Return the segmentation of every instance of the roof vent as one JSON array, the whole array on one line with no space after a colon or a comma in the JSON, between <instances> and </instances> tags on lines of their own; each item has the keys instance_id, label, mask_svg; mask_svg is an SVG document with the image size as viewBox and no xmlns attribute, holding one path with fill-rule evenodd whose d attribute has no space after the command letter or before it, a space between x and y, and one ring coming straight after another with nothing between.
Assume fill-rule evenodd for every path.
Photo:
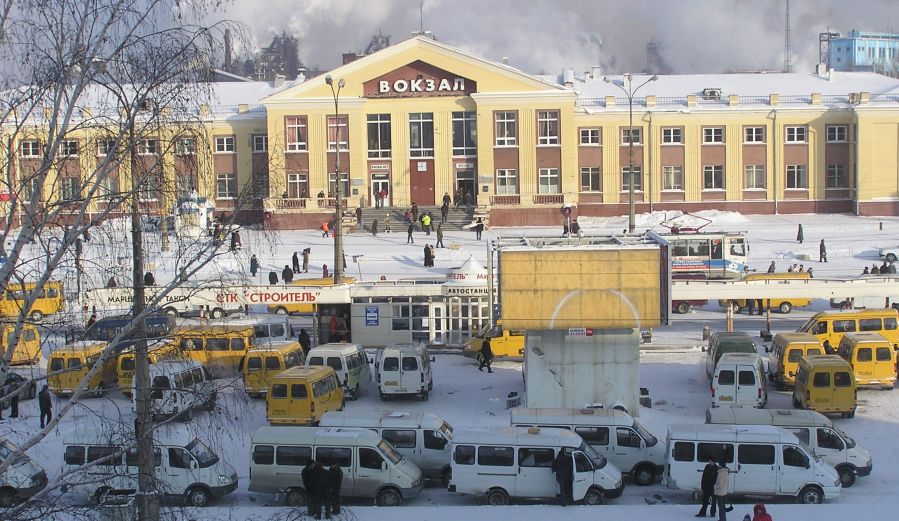
<instances>
[{"instance_id":1,"label":"roof vent","mask_svg":"<svg viewBox=\"0 0 899 521\"><path fill-rule=\"evenodd\" d=\"M706 100L720 100L722 93L722 88L704 88L702 91L702 98Z\"/></svg>"}]
</instances>

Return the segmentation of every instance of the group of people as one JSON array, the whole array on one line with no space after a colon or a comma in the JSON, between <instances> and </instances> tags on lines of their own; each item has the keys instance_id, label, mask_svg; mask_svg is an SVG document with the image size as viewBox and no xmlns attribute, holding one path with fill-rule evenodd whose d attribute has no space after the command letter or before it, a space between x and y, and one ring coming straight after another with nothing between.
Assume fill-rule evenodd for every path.
<instances>
[{"instance_id":1,"label":"group of people","mask_svg":"<svg viewBox=\"0 0 899 521\"><path fill-rule=\"evenodd\" d=\"M38 400L40 419L40 428L42 429L52 421L52 400L48 385L44 384L38 394ZM10 413L10 418L14 419L19 417L19 393L17 389L9 399ZM2 409L0 409L0 420L3 420Z\"/></svg>"},{"instance_id":2,"label":"group of people","mask_svg":"<svg viewBox=\"0 0 899 521\"><path fill-rule=\"evenodd\" d=\"M727 467L725 457L720 457L718 463L711 458L703 469L700 484L702 495L702 504L700 510L694 517L706 517L708 511L711 517L715 517L717 509L718 521L726 521L726 513L733 510L733 506L727 505L727 495L730 477L730 471ZM754 506L752 518L748 513L742 521L772 521L771 515L767 513L765 504L759 503Z\"/></svg>"},{"instance_id":3,"label":"group of people","mask_svg":"<svg viewBox=\"0 0 899 521\"><path fill-rule=\"evenodd\" d=\"M896 267L893 262L884 261L882 265L878 267L875 262L871 268L865 267L861 275L871 275L894 274L898 273Z\"/></svg>"},{"instance_id":4,"label":"group of people","mask_svg":"<svg viewBox=\"0 0 899 521\"><path fill-rule=\"evenodd\" d=\"M292 266L285 265L281 272L281 279L285 283L292 283L294 274L304 273L308 273L309 269L309 260L311 252L311 248L305 248L300 252L293 252L292 257ZM257 256L253 254L250 259L249 266L249 270L252 277L256 277L261 267ZM279 283L278 273L272 269L268 276L270 285ZM327 278L327 265L323 265L323 276ZM299 259L302 257L302 265Z\"/></svg>"},{"instance_id":5,"label":"group of people","mask_svg":"<svg viewBox=\"0 0 899 521\"><path fill-rule=\"evenodd\" d=\"M321 519L323 506L326 520L334 515L338 515L340 511L340 491L343 477L343 473L338 463L334 461L328 469L320 462L310 460L301 472L301 477L307 496L308 514L315 519Z\"/></svg>"},{"instance_id":6,"label":"group of people","mask_svg":"<svg viewBox=\"0 0 899 521\"><path fill-rule=\"evenodd\" d=\"M436 257L435 249L434 245L430 245L426 244L424 247L424 267L434 267L434 260Z\"/></svg>"}]
</instances>

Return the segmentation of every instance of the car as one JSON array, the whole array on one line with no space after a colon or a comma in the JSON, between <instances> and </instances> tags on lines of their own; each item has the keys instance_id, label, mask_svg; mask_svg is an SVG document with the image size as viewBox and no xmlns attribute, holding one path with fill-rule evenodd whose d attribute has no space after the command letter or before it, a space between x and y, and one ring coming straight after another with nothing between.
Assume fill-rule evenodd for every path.
<instances>
[{"instance_id":1,"label":"car","mask_svg":"<svg viewBox=\"0 0 899 521\"><path fill-rule=\"evenodd\" d=\"M24 384L29 380L17 373L8 373L2 388L2 396L7 396L17 389L19 389L19 400L33 399L37 395L36 384L33 380L27 385ZM8 408L10 403L7 399L0 401L0 410Z\"/></svg>"},{"instance_id":2,"label":"car","mask_svg":"<svg viewBox=\"0 0 899 521\"><path fill-rule=\"evenodd\" d=\"M895 246L880 248L879 251L879 257L883 258L890 262L895 262L899 256L899 245Z\"/></svg>"}]
</instances>

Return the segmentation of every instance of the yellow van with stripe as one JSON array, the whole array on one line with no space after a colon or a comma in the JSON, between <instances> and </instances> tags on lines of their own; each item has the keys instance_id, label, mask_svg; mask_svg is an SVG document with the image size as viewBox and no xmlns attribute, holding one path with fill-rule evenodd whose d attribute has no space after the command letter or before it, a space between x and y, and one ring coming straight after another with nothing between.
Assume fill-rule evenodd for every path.
<instances>
[{"instance_id":1,"label":"yellow van with stripe","mask_svg":"<svg viewBox=\"0 0 899 521\"><path fill-rule=\"evenodd\" d=\"M899 311L891 308L883 309L868 309L838 312L832 311L818 313L808 320L798 331L809 333L817 337L822 343L827 342L825 349L829 346L835 352L844 334L860 332L873 332L881 334L892 344L895 350L899 345Z\"/></svg>"},{"instance_id":2,"label":"yellow van with stripe","mask_svg":"<svg viewBox=\"0 0 899 521\"><path fill-rule=\"evenodd\" d=\"M62 283L58 281L48 281L33 303L28 315L33 322L39 322L47 316L63 310L65 306ZM26 295L34 292L37 285L34 281L25 283L9 284L0 294L0 317L17 317L24 306Z\"/></svg>"},{"instance_id":3,"label":"yellow van with stripe","mask_svg":"<svg viewBox=\"0 0 899 521\"><path fill-rule=\"evenodd\" d=\"M54 350L49 355L48 370L48 384L50 391L57 395L64 396L71 396L78 388L82 380L96 363L100 363L103 351L108 347L106 342L89 340L74 342ZM86 395L101 396L114 385L116 377L116 370L115 357L110 357L103 363L103 367L93 374L86 386Z\"/></svg>"},{"instance_id":4,"label":"yellow van with stripe","mask_svg":"<svg viewBox=\"0 0 899 521\"><path fill-rule=\"evenodd\" d=\"M343 410L344 402L343 390L332 367L324 366L315 366L313 367L295 367L284 370L273 377L267 394L266 413L269 423L273 425L316 425L326 411Z\"/></svg>"},{"instance_id":5,"label":"yellow van with stripe","mask_svg":"<svg viewBox=\"0 0 899 521\"><path fill-rule=\"evenodd\" d=\"M216 379L237 374L248 351L253 345L255 334L253 326L249 325L232 326L222 325L204 325L179 328L173 334L177 344L185 357L200 362Z\"/></svg>"},{"instance_id":6,"label":"yellow van with stripe","mask_svg":"<svg viewBox=\"0 0 899 521\"><path fill-rule=\"evenodd\" d=\"M888 340L878 333L848 333L843 335L838 350L838 354L849 363L852 368L858 386L872 386L892 390L897 377L896 366L896 353Z\"/></svg>"},{"instance_id":7,"label":"yellow van with stripe","mask_svg":"<svg viewBox=\"0 0 899 521\"><path fill-rule=\"evenodd\" d=\"M266 395L275 375L286 369L303 365L305 358L301 345L297 342L281 340L268 342L249 350L242 369L246 392L253 397L262 397Z\"/></svg>"}]
</instances>

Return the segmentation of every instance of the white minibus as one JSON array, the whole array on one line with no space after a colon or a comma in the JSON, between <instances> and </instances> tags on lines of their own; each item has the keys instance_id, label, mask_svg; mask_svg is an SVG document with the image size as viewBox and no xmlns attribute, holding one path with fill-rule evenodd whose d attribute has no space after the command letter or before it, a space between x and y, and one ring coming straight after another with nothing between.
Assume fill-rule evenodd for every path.
<instances>
[{"instance_id":1,"label":"white minibus","mask_svg":"<svg viewBox=\"0 0 899 521\"><path fill-rule=\"evenodd\" d=\"M214 407L216 398L215 383L207 369L195 360L165 360L150 365L149 370L151 406L154 417L179 417L187 422L193 418L194 409L203 408L210 410ZM135 409L137 397L132 388L132 402Z\"/></svg>"},{"instance_id":2,"label":"white minibus","mask_svg":"<svg viewBox=\"0 0 899 521\"><path fill-rule=\"evenodd\" d=\"M427 400L430 392L433 388L433 377L429 355L426 347L420 343L399 343L387 347L379 351L375 365L378 386L381 399L397 395L417 395L423 400Z\"/></svg>"},{"instance_id":3,"label":"white minibus","mask_svg":"<svg viewBox=\"0 0 899 521\"><path fill-rule=\"evenodd\" d=\"M764 407L767 402L767 394L765 373L761 358L758 354L742 353L727 353L722 355L716 365L712 380L711 389L713 407L730 406Z\"/></svg>"},{"instance_id":4,"label":"white minibus","mask_svg":"<svg viewBox=\"0 0 899 521\"><path fill-rule=\"evenodd\" d=\"M41 466L32 460L24 453L16 455L17 447L7 440L0 437L0 461L4 462L10 458L14 458L8 468L0 474L0 508L10 508L18 501L30 498L45 488L48 482L47 474Z\"/></svg>"},{"instance_id":5,"label":"white minibus","mask_svg":"<svg viewBox=\"0 0 899 521\"><path fill-rule=\"evenodd\" d=\"M326 366L333 368L337 377L344 389L344 394L354 400L358 399L362 386L367 384L371 379L367 356L360 345L349 343L326 343L318 346L310 350L306 355L305 367Z\"/></svg>"}]
</instances>

